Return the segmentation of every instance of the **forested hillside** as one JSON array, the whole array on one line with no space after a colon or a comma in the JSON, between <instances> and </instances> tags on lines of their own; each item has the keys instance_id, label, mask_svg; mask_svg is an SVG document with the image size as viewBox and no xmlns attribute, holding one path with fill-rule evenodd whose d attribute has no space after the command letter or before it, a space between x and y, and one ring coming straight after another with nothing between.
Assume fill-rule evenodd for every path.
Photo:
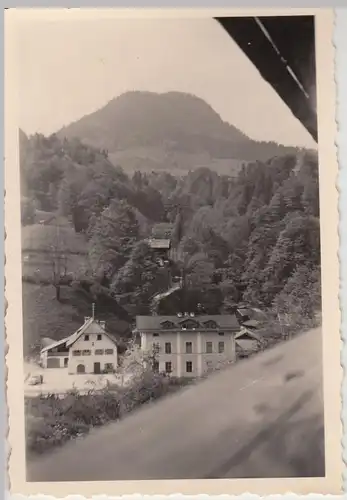
<instances>
[{"instance_id":1,"label":"forested hillside","mask_svg":"<svg viewBox=\"0 0 347 500\"><path fill-rule=\"evenodd\" d=\"M55 299L79 308L79 314L86 313L91 301L96 301L98 310L107 318L120 319L130 326L135 314L151 312L153 294L168 287L169 277L155 259L146 242L153 225L158 222L170 222L174 225L173 242L176 256L174 266L179 270L184 270L187 287L184 302L190 309L199 308L209 313L228 311L235 302L245 301L255 306L285 314L296 321L312 317L320 307L320 240L317 156L313 153L298 152L272 158L266 161L255 161L243 166L237 177L219 174L204 166L177 178L166 172L136 172L129 177L121 167L115 168L109 160L107 152L83 144L79 141L36 135L28 138L21 132L22 223L26 232L46 230L44 223L38 230L36 211L43 211L58 214L66 220L72 233L85 240L85 251L78 266L73 258L65 270L71 278L62 282L60 292ZM162 306L167 313L182 307L182 296L172 298ZM42 325L40 336L61 336L64 328L54 329L51 324L49 335ZM47 281L34 285L50 286ZM123 333L129 332L122 323ZM79 306L83 296L85 306Z\"/></svg>"}]
</instances>

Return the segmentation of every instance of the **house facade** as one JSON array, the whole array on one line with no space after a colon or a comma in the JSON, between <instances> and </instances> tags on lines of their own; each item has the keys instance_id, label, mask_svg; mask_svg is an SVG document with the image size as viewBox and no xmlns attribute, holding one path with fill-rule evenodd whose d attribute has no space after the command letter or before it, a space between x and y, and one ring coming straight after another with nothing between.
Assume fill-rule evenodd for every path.
<instances>
[{"instance_id":1,"label":"house facade","mask_svg":"<svg viewBox=\"0 0 347 500\"><path fill-rule=\"evenodd\" d=\"M86 317L83 325L72 335L52 344L47 346L41 350L40 360L43 368L67 368L69 374L85 373L94 374L109 373L114 371L118 365L118 353L115 339L105 331L105 323L94 318Z\"/></svg>"},{"instance_id":2,"label":"house facade","mask_svg":"<svg viewBox=\"0 0 347 500\"><path fill-rule=\"evenodd\" d=\"M136 316L136 330L141 338L141 348L146 351L156 351L156 369L162 372L166 372L178 377L198 377L225 362L233 362L236 358L235 335L239 330L239 325L234 315L215 315L211 316L205 315L179 315L175 316Z\"/></svg>"},{"instance_id":3,"label":"house facade","mask_svg":"<svg viewBox=\"0 0 347 500\"><path fill-rule=\"evenodd\" d=\"M250 354L255 352L259 350L264 344L264 342L260 335L253 331L242 326L239 332L235 336L235 340L236 354L241 357L250 355Z\"/></svg>"}]
</instances>

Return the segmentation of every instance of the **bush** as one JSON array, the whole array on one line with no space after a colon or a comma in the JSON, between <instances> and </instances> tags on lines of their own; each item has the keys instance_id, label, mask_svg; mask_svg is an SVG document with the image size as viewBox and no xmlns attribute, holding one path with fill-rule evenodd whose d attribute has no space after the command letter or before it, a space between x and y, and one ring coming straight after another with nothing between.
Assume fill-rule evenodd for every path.
<instances>
[{"instance_id":1,"label":"bush","mask_svg":"<svg viewBox=\"0 0 347 500\"><path fill-rule=\"evenodd\" d=\"M54 446L60 445L71 439L88 433L91 428L103 425L108 422L116 420L143 404L150 401L157 399L170 392L170 378L160 374L153 373L148 371L141 374L130 387L121 387L110 384L102 390L91 389L88 394L81 395L76 391L71 391L62 398L56 395L40 396L26 399L26 445L28 453L42 453Z\"/></svg>"}]
</instances>

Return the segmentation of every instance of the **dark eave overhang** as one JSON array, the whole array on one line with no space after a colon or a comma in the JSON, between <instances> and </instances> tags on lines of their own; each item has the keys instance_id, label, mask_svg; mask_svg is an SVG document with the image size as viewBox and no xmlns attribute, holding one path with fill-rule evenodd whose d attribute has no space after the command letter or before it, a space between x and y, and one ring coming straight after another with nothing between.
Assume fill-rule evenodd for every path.
<instances>
[{"instance_id":1,"label":"dark eave overhang","mask_svg":"<svg viewBox=\"0 0 347 500\"><path fill-rule=\"evenodd\" d=\"M296 117L308 131L317 143L318 135L317 130L315 70L315 39L314 16L276 16L258 18L254 17L222 17L216 19L256 67L264 79L270 84Z\"/></svg>"}]
</instances>

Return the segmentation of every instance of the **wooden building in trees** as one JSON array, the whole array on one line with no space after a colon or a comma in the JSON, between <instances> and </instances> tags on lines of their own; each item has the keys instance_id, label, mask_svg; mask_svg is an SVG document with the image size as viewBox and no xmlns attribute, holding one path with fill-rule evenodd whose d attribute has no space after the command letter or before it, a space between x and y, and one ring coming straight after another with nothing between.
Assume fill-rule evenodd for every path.
<instances>
[{"instance_id":1,"label":"wooden building in trees","mask_svg":"<svg viewBox=\"0 0 347 500\"><path fill-rule=\"evenodd\" d=\"M154 250L157 254L164 258L168 258L170 250L172 246L172 242L173 224L169 223L157 223L152 229L151 235L148 241L150 248Z\"/></svg>"}]
</instances>

